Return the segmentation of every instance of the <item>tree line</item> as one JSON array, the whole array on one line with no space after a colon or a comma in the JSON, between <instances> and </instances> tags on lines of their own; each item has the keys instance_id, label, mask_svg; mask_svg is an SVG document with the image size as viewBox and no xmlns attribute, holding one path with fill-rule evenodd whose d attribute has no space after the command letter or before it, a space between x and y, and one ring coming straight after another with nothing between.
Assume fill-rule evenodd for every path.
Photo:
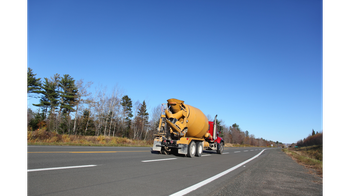
<instances>
[{"instance_id":1,"label":"tree line","mask_svg":"<svg viewBox=\"0 0 350 196\"><path fill-rule=\"evenodd\" d=\"M97 136L101 135L108 136L126 137L132 139L153 140L153 135L156 131L158 126L161 113L161 105L154 107L150 118L145 100L141 104L139 101L133 102L131 98L127 95L122 95L116 85L110 94L106 94L106 88L97 88L93 95L89 90L93 82L86 83L82 80L75 81L73 77L68 74L61 76L57 74L49 78L37 78L32 69L28 67L27 74L27 96L39 99L39 104L32 104L37 107L37 111L28 108L27 117L27 124L29 132L42 128L46 128L46 130L62 134L86 135ZM268 146L282 144L278 142L268 141L262 138L255 138L255 136L247 131L242 131L238 124L234 124L228 127L223 124L222 120L218 120L218 124L221 128L220 136L223 137L226 143L259 146ZM209 121L213 119L208 115Z\"/></svg>"},{"instance_id":2,"label":"tree line","mask_svg":"<svg viewBox=\"0 0 350 196\"><path fill-rule=\"evenodd\" d=\"M312 133L306 138L299 140L296 145L299 147L307 146L320 145L322 146L323 144L323 135L322 131L321 133L316 132L313 130L312 129Z\"/></svg>"},{"instance_id":3,"label":"tree line","mask_svg":"<svg viewBox=\"0 0 350 196\"><path fill-rule=\"evenodd\" d=\"M33 97L39 99L39 104L32 104L39 109L35 112L29 108L27 114L27 122L28 130L31 131L44 127L49 131L53 131L62 134L67 134L116 136L134 139L152 139L153 135L153 130L156 130L157 122L160 115L160 106L155 108L153 118L149 121L149 115L147 106L145 100L141 103L137 101L133 103L127 94L123 96L115 86L111 94L106 94L106 88L98 88L93 95L89 90L93 82L84 83L83 80L76 81L68 74L61 76L57 74L50 78L37 78L32 69L28 67L27 76L27 93L29 97ZM157 118L154 117L159 114Z\"/></svg>"},{"instance_id":4,"label":"tree line","mask_svg":"<svg viewBox=\"0 0 350 196\"><path fill-rule=\"evenodd\" d=\"M223 137L225 142L228 143L244 145L259 146L271 146L271 143L274 147L281 146L282 146L282 143L275 141L268 140L261 138L255 138L254 134L249 134L249 130L243 131L242 131L238 124L234 123L234 124L228 127L225 125L220 125L222 124L220 119L218 123L221 127L221 131L220 136Z\"/></svg>"}]
</instances>

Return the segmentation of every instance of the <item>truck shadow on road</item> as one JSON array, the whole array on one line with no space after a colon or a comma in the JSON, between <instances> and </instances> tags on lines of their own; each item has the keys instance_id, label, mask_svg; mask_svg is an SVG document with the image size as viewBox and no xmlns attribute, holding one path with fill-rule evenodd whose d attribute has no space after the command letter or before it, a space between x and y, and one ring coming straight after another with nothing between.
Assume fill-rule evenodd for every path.
<instances>
[{"instance_id":1,"label":"truck shadow on road","mask_svg":"<svg viewBox=\"0 0 350 196\"><path fill-rule=\"evenodd\" d=\"M211 151L207 150L209 151L203 150L203 154L217 154L217 152L215 151Z\"/></svg>"},{"instance_id":2,"label":"truck shadow on road","mask_svg":"<svg viewBox=\"0 0 350 196\"><path fill-rule=\"evenodd\" d=\"M153 151L151 148L150 152L153 154L166 155L170 156L169 155L177 157L185 157L187 156L183 154L171 153L167 154L163 154L158 151ZM203 149L202 156L204 155L211 154L217 154L217 153L216 151L204 150Z\"/></svg>"}]
</instances>

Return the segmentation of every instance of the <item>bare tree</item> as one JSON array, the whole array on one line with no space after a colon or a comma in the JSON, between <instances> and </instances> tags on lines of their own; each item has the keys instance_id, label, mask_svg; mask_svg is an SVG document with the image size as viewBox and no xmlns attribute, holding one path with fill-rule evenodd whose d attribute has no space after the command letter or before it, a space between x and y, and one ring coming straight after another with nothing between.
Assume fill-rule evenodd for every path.
<instances>
[{"instance_id":1,"label":"bare tree","mask_svg":"<svg viewBox=\"0 0 350 196\"><path fill-rule=\"evenodd\" d=\"M150 122L150 127L152 134L152 135L157 132L157 129L159 125L159 121L162 113L162 110L161 105L157 105L159 106L154 107L152 111L152 116Z\"/></svg>"},{"instance_id":2,"label":"bare tree","mask_svg":"<svg viewBox=\"0 0 350 196\"><path fill-rule=\"evenodd\" d=\"M113 101L112 99L107 97L106 99L108 99L105 101L108 102L108 110L106 111L109 111L104 114L105 118L104 132L104 136L106 136L107 128L108 119L109 119L113 118L110 116L112 116L111 107ZM106 104L107 107L107 103Z\"/></svg>"},{"instance_id":3,"label":"bare tree","mask_svg":"<svg viewBox=\"0 0 350 196\"><path fill-rule=\"evenodd\" d=\"M89 98L85 100L85 101L88 106L88 110L89 112L85 128L84 133L85 134L87 133L88 125L89 125L90 117L91 116L93 115L91 111L92 111L92 109L94 106L96 98L96 93L95 96L93 98Z\"/></svg>"},{"instance_id":4,"label":"bare tree","mask_svg":"<svg viewBox=\"0 0 350 196\"><path fill-rule=\"evenodd\" d=\"M104 115L104 111L106 107L105 108L106 102L106 89L105 87L102 91L101 89L103 88L98 88L97 90L96 88L96 92L97 98L95 103L94 101L94 109L96 117L95 123L95 127L96 127L95 133L97 136L101 134L101 130L103 127L104 120L103 122Z\"/></svg>"},{"instance_id":5,"label":"bare tree","mask_svg":"<svg viewBox=\"0 0 350 196\"><path fill-rule=\"evenodd\" d=\"M231 136L229 127L228 127L221 122L222 126L221 124L222 129L221 132L222 130L221 136L222 134L225 142L226 140L226 143L232 143L232 138L229 136Z\"/></svg>"},{"instance_id":6,"label":"bare tree","mask_svg":"<svg viewBox=\"0 0 350 196\"><path fill-rule=\"evenodd\" d=\"M110 107L109 111L111 111L111 118L109 128L109 134L108 134L110 137L112 124L113 122L114 116L118 116L118 115L120 111L120 98L118 98L122 95L120 94L118 89L116 85L113 90L112 97L110 99Z\"/></svg>"},{"instance_id":7,"label":"bare tree","mask_svg":"<svg viewBox=\"0 0 350 196\"><path fill-rule=\"evenodd\" d=\"M241 144L242 142L241 134L240 134L241 132L237 129L239 128L233 127L232 126L232 131L231 131L233 143Z\"/></svg>"},{"instance_id":8,"label":"bare tree","mask_svg":"<svg viewBox=\"0 0 350 196\"><path fill-rule=\"evenodd\" d=\"M83 80L78 80L80 81L77 81L76 85L78 89L77 98L76 110L75 115L74 121L73 132L75 134L76 127L76 123L78 116L78 112L80 108L81 104L87 103L87 99L82 99L85 97L87 97L91 95L91 92L88 92L87 89L93 84L92 82L88 82L84 84Z\"/></svg>"},{"instance_id":9,"label":"bare tree","mask_svg":"<svg viewBox=\"0 0 350 196\"><path fill-rule=\"evenodd\" d=\"M133 139L137 138L138 136L138 122L137 113L139 110L141 106L141 103L137 100L138 101L134 102L133 107L134 116L135 116L133 123Z\"/></svg>"}]
</instances>

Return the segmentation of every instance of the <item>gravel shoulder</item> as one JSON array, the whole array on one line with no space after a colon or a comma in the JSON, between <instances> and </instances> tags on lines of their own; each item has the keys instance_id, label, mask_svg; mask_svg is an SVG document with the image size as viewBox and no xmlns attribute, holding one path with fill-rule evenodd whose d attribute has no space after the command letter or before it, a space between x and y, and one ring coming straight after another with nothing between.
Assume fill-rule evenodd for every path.
<instances>
[{"instance_id":1,"label":"gravel shoulder","mask_svg":"<svg viewBox=\"0 0 350 196\"><path fill-rule=\"evenodd\" d=\"M246 169L236 176L232 178L221 188L215 191L210 195L214 196L227 195L259 195L263 196L280 195L306 195L304 196L322 195L323 186L322 182L322 178L314 174L312 170L298 164L294 160L279 149L266 150L267 155L263 157L251 166Z\"/></svg>"}]
</instances>

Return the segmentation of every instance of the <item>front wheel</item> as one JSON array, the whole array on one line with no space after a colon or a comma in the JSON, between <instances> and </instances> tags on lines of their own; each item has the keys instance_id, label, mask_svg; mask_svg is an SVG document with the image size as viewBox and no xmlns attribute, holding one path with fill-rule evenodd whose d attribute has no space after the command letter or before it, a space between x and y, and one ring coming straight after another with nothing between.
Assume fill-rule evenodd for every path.
<instances>
[{"instance_id":1,"label":"front wheel","mask_svg":"<svg viewBox=\"0 0 350 196\"><path fill-rule=\"evenodd\" d=\"M217 144L217 154L222 154L224 150L224 144L225 143L221 142Z\"/></svg>"}]
</instances>

